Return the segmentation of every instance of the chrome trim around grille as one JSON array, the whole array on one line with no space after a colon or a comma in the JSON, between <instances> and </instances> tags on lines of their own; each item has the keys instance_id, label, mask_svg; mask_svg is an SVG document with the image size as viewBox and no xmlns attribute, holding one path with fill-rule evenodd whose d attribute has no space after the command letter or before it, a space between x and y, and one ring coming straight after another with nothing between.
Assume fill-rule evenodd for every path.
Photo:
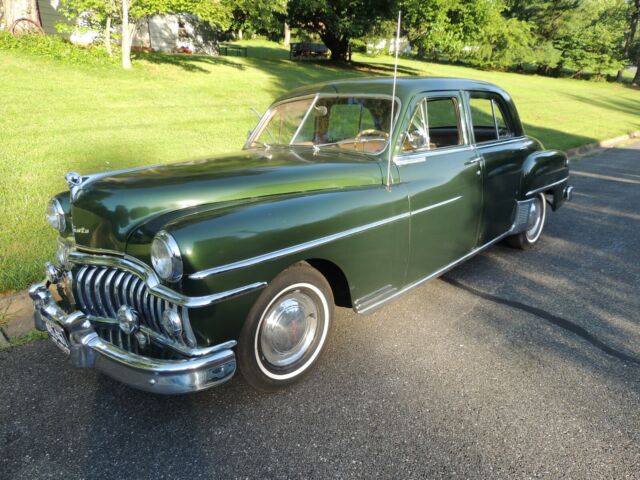
<instances>
[{"instance_id":1,"label":"chrome trim around grille","mask_svg":"<svg viewBox=\"0 0 640 480\"><path fill-rule=\"evenodd\" d=\"M77 294L77 307L86 315L93 317L115 319L119 308L125 305L135 309L143 326L182 345L192 347L196 345L196 340L189 323L188 308L163 300L150 293L144 282L134 274L114 267L104 266L82 265L75 276L74 290ZM184 327L180 336L172 336L169 332L165 332L162 326L162 313L168 309L174 310L180 313ZM153 302L163 302L162 307L152 306ZM120 281L116 287L115 277L123 280L121 289Z\"/></svg>"},{"instance_id":2,"label":"chrome trim around grille","mask_svg":"<svg viewBox=\"0 0 640 480\"><path fill-rule=\"evenodd\" d=\"M126 255L122 256L91 254L84 253L74 249L69 255L69 260L76 265L86 265L110 267L125 271L134 274L134 278L139 279L146 287L150 293L168 302L185 307L192 308L204 307L262 289L268 284L264 281L259 281L232 289L208 295L196 297L191 297L183 295L162 284L156 274L149 266L134 258ZM92 303L91 295L85 290L85 301ZM123 286L123 290L131 288L128 284ZM83 279L84 283L90 279Z\"/></svg>"},{"instance_id":3,"label":"chrome trim around grille","mask_svg":"<svg viewBox=\"0 0 640 480\"><path fill-rule=\"evenodd\" d=\"M142 355L136 352L137 346L118 329L112 330L118 338L111 337L112 342L100 337L89 318L80 311L68 312L60 307L53 298L46 284L35 284L29 290L29 294L34 304L34 321L37 329L43 331L48 330L47 324L60 331L60 342L64 341L67 347L65 351L69 356L72 364L80 368L94 368L132 387L156 393L169 394L181 394L200 390L221 384L232 377L236 368L235 354L231 348L235 345L235 341L229 341L203 349L187 349L191 354L173 360Z\"/></svg>"}]
</instances>

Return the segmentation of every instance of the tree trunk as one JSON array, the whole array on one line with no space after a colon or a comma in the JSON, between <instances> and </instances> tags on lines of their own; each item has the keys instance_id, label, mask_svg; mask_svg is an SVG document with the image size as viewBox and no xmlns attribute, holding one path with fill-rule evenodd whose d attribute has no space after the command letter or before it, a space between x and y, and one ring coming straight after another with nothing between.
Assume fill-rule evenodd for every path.
<instances>
[{"instance_id":1,"label":"tree trunk","mask_svg":"<svg viewBox=\"0 0 640 480\"><path fill-rule=\"evenodd\" d=\"M131 47L135 30L135 23L131 24L129 21L129 8L130 0L122 0L122 67L125 69L132 69L131 56Z\"/></svg>"},{"instance_id":2,"label":"tree trunk","mask_svg":"<svg viewBox=\"0 0 640 480\"><path fill-rule=\"evenodd\" d=\"M623 59L625 60L629 59L631 48L633 44L637 30L638 24L640 21L640 0L635 0L634 5L634 11L631 15L629 27L629 30L625 36L625 41L623 47ZM622 68L617 72L616 82L622 82L624 72L624 68Z\"/></svg>"},{"instance_id":3,"label":"tree trunk","mask_svg":"<svg viewBox=\"0 0 640 480\"><path fill-rule=\"evenodd\" d=\"M330 59L335 62L347 62L347 57L349 45L349 39L345 37L339 38L330 33L325 33L320 35L321 38L325 45L330 49L331 53Z\"/></svg>"},{"instance_id":4,"label":"tree trunk","mask_svg":"<svg viewBox=\"0 0 640 480\"><path fill-rule=\"evenodd\" d=\"M107 52L110 57L112 56L111 35L111 25L112 19L110 14L108 14L106 19L106 23L104 35L104 45Z\"/></svg>"},{"instance_id":5,"label":"tree trunk","mask_svg":"<svg viewBox=\"0 0 640 480\"><path fill-rule=\"evenodd\" d=\"M41 25L38 7L36 0L3 0L4 10L4 19L3 21L7 29L11 28L12 24L17 20L21 18L26 18L33 21L39 25Z\"/></svg>"},{"instance_id":6,"label":"tree trunk","mask_svg":"<svg viewBox=\"0 0 640 480\"><path fill-rule=\"evenodd\" d=\"M637 67L635 75L632 81L632 85L636 86L640 86L640 57L637 62Z\"/></svg>"},{"instance_id":7,"label":"tree trunk","mask_svg":"<svg viewBox=\"0 0 640 480\"><path fill-rule=\"evenodd\" d=\"M284 24L284 44L285 48L290 46L291 36L291 32L289 24L286 21Z\"/></svg>"}]
</instances>

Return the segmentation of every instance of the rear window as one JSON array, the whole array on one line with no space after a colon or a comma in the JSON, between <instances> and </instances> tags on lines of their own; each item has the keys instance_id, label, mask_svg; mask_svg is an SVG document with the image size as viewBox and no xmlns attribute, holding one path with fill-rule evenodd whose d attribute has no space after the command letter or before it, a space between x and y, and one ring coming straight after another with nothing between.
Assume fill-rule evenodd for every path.
<instances>
[{"instance_id":1,"label":"rear window","mask_svg":"<svg viewBox=\"0 0 640 480\"><path fill-rule=\"evenodd\" d=\"M514 137L513 132L508 123L501 102L494 98L476 98L472 96L470 100L471 118L473 126L473 130L476 143L481 143Z\"/></svg>"}]
</instances>

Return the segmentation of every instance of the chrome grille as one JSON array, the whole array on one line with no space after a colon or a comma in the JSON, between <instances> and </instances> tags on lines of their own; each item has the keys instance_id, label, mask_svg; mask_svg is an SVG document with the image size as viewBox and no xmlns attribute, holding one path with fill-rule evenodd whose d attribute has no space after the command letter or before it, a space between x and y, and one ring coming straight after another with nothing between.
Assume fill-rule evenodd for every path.
<instances>
[{"instance_id":1,"label":"chrome grille","mask_svg":"<svg viewBox=\"0 0 640 480\"><path fill-rule=\"evenodd\" d=\"M111 267L82 265L74 276L74 294L78 308L87 315L96 317L116 319L118 309L123 305L131 306L139 315L141 325L183 345L193 347L196 343L188 318L188 309L157 297L149 292L143 280L137 276L125 270ZM183 331L181 335L174 337L162 328L162 313L168 309L176 311L181 315L183 326Z\"/></svg>"}]
</instances>

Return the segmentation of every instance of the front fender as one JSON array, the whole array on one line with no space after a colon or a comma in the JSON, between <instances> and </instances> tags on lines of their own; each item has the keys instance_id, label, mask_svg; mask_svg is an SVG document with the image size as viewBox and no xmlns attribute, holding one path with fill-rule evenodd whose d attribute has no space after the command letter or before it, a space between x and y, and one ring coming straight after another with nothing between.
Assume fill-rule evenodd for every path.
<instances>
[{"instance_id":1,"label":"front fender","mask_svg":"<svg viewBox=\"0 0 640 480\"><path fill-rule=\"evenodd\" d=\"M408 254L409 230L408 200L405 188L399 185L389 191L382 185L375 186L269 197L257 201L220 208L214 208L171 220L164 227L177 241L183 256L185 274L182 283L183 293L195 296L236 288L256 282L270 282L283 270L299 261L321 260L330 262L339 268L346 278L352 298L358 298L387 286L398 287L403 285ZM209 314L209 318L193 319L200 333L211 329L208 336L221 338L237 334L255 297L247 296L219 304Z\"/></svg>"}]
</instances>

